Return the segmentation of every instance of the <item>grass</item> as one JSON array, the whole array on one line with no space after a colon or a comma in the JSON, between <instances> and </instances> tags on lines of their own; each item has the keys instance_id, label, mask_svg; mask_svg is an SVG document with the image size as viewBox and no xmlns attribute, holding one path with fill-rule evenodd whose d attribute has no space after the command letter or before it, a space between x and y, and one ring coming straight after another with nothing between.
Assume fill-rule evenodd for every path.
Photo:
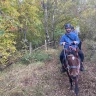
<instances>
[{"instance_id":1,"label":"grass","mask_svg":"<svg viewBox=\"0 0 96 96\"><path fill-rule=\"evenodd\" d=\"M23 64L19 62L15 64L12 65L6 69L4 71L0 72L0 96L70 96L70 93L73 96L75 94L68 90L69 86L69 82L67 74L61 74L60 72L61 64L60 66L58 58L59 54L59 52L60 51L51 49L47 51L44 52L51 56L51 61L43 62L45 61L40 61L36 62L36 61L29 64ZM85 66L85 68L86 66L88 71L83 72L85 73L80 73L79 83L80 89L80 96L86 96L90 95L91 96L95 96L95 83L96 79L95 76L96 68L95 63L93 64L89 63L91 62L86 62ZM85 90L90 91L90 93L86 93Z\"/></svg>"},{"instance_id":2,"label":"grass","mask_svg":"<svg viewBox=\"0 0 96 96\"><path fill-rule=\"evenodd\" d=\"M11 66L12 67L5 70L3 71L5 72L0 72L1 81L0 86L1 86L1 90L0 90L2 95L0 95L1 96L8 96L4 94L9 94L9 96L20 96L15 94L17 94L21 93L20 94L26 94L21 92L23 91L20 89L24 88L22 87L27 85L25 85L26 82L30 82L30 78L34 70L37 70L39 68L43 68L41 67L45 64L41 62L36 62L38 63L31 64L27 66L20 64L15 64ZM35 71L35 74L39 75L38 72ZM15 95L10 95L11 93ZM25 80L29 79L28 80L28 81ZM22 96L23 96L23 95L19 95ZM25 96L27 95L24 95Z\"/></svg>"},{"instance_id":3,"label":"grass","mask_svg":"<svg viewBox=\"0 0 96 96\"><path fill-rule=\"evenodd\" d=\"M47 61L51 59L51 54L47 53L49 52L42 51L38 50L40 51L33 52L32 54L27 53L21 58L21 62L24 64L29 64L33 62L42 61Z\"/></svg>"},{"instance_id":4,"label":"grass","mask_svg":"<svg viewBox=\"0 0 96 96\"><path fill-rule=\"evenodd\" d=\"M46 89L50 90L51 87L52 89L53 84L52 86L48 84L47 80L51 79L50 76L51 74L50 73L46 73L47 69L45 70L43 70L44 66L46 67L45 63L44 62L44 61L51 60L53 55L56 55L57 51L58 50L52 49L53 50L49 49L51 50L40 52L42 51L39 51L33 54L37 55L35 56L34 56L36 60L34 62L30 62L30 64L23 64L20 62L15 63L17 64L13 64L4 70L0 72L0 96L45 96L47 93ZM32 61L33 57L30 57L30 61Z\"/></svg>"}]
</instances>

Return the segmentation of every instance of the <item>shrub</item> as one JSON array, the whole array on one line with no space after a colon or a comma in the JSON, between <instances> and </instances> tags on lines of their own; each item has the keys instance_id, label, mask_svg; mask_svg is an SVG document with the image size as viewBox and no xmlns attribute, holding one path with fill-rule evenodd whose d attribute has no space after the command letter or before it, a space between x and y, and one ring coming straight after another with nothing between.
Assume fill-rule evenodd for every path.
<instances>
[{"instance_id":1,"label":"shrub","mask_svg":"<svg viewBox=\"0 0 96 96\"><path fill-rule=\"evenodd\" d=\"M86 58L84 59L88 60L93 61L91 62L96 61L95 59L96 57L96 42L92 40L86 40L86 45L88 46L86 46L88 51L86 53Z\"/></svg>"},{"instance_id":2,"label":"shrub","mask_svg":"<svg viewBox=\"0 0 96 96\"><path fill-rule=\"evenodd\" d=\"M43 51L38 51L34 52L30 55L31 54L27 53L22 57L21 62L25 64L30 64L31 62L38 61L44 61L52 59L51 58L51 56L47 53L46 53Z\"/></svg>"}]
</instances>

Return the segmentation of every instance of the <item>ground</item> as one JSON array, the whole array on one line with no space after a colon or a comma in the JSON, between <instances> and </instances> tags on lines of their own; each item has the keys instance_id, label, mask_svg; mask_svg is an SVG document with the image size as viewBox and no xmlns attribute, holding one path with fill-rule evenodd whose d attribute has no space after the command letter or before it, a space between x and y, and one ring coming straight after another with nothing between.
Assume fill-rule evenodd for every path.
<instances>
[{"instance_id":1,"label":"ground","mask_svg":"<svg viewBox=\"0 0 96 96\"><path fill-rule=\"evenodd\" d=\"M68 78L66 73L62 73L60 72L61 66L59 59L59 55L58 55L60 51L56 50L51 51L51 53L54 53L51 60L43 63L41 62L36 63L25 66L27 65L23 65L23 66L20 64L14 64L4 71L0 73L0 96L75 96L73 91L70 91L69 88L69 83ZM84 72L80 72L79 77L79 96L96 96L96 64L94 63L89 62L85 61L84 64L85 70Z\"/></svg>"}]
</instances>

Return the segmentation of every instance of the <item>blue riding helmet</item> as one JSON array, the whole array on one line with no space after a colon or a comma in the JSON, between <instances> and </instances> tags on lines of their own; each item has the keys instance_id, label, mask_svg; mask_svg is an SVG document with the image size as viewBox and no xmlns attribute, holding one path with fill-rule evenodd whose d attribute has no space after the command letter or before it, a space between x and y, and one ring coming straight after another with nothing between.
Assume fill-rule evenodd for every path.
<instances>
[{"instance_id":1,"label":"blue riding helmet","mask_svg":"<svg viewBox=\"0 0 96 96\"><path fill-rule=\"evenodd\" d=\"M65 29L70 28L72 27L70 23L64 25Z\"/></svg>"},{"instance_id":2,"label":"blue riding helmet","mask_svg":"<svg viewBox=\"0 0 96 96\"><path fill-rule=\"evenodd\" d=\"M71 25L71 29L74 29L73 25L72 27Z\"/></svg>"}]
</instances>

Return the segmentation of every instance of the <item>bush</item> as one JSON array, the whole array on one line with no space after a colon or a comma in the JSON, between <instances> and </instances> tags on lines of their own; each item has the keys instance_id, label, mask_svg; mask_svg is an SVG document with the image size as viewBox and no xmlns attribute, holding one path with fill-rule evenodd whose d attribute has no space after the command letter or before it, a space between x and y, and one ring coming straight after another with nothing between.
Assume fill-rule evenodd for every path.
<instances>
[{"instance_id":1,"label":"bush","mask_svg":"<svg viewBox=\"0 0 96 96\"><path fill-rule=\"evenodd\" d=\"M86 58L84 59L89 60L93 62L96 61L95 58L96 60L96 42L92 40L86 40L86 45L88 46L86 46L88 51L86 53Z\"/></svg>"},{"instance_id":2,"label":"bush","mask_svg":"<svg viewBox=\"0 0 96 96\"><path fill-rule=\"evenodd\" d=\"M96 51L95 54L93 54L92 58L91 56L91 61L95 63L96 61Z\"/></svg>"},{"instance_id":3,"label":"bush","mask_svg":"<svg viewBox=\"0 0 96 96\"><path fill-rule=\"evenodd\" d=\"M47 53L46 53L43 51L38 51L34 52L30 55L31 54L27 53L23 56L21 60L22 62L22 63L26 64L30 64L31 62L38 61L44 61L52 59L51 58L51 56Z\"/></svg>"}]
</instances>

